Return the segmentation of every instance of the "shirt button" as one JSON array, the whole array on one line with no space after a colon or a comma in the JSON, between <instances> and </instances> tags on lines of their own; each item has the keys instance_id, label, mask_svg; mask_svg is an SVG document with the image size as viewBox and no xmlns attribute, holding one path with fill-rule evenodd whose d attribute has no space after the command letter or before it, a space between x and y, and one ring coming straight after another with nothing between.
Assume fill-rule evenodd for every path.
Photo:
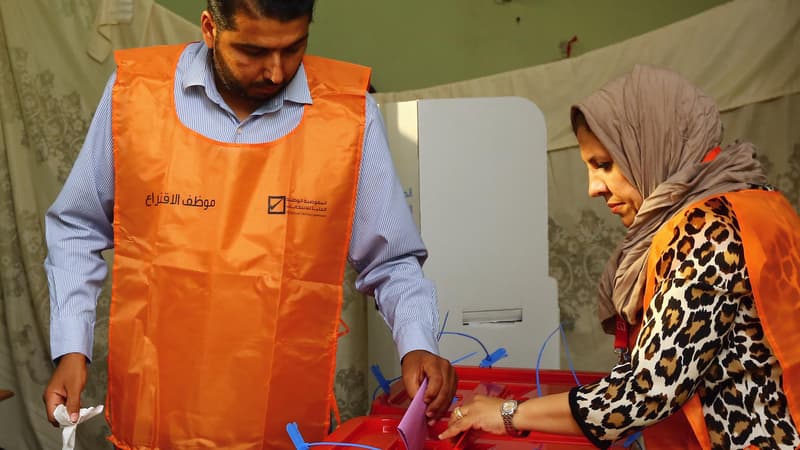
<instances>
[{"instance_id":1,"label":"shirt button","mask_svg":"<svg viewBox=\"0 0 800 450\"><path fill-rule=\"evenodd\" d=\"M242 133L242 129L241 128L237 128L236 131L237 134L241 134Z\"/></svg>"}]
</instances>

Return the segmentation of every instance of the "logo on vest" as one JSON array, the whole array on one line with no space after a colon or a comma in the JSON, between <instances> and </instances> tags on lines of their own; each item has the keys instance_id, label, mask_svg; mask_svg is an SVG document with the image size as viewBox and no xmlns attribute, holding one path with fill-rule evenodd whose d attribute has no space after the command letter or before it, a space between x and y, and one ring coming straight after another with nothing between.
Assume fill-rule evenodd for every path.
<instances>
[{"instance_id":1,"label":"logo on vest","mask_svg":"<svg viewBox=\"0 0 800 450\"><path fill-rule=\"evenodd\" d=\"M328 202L324 200L320 200L297 197L280 196L270 195L267 200L267 213L282 215L286 214L291 215L298 215L318 217L327 217L328 211Z\"/></svg>"},{"instance_id":2,"label":"logo on vest","mask_svg":"<svg viewBox=\"0 0 800 450\"><path fill-rule=\"evenodd\" d=\"M268 214L286 214L286 196L269 196L268 199L268 209L267 207Z\"/></svg>"}]
</instances>

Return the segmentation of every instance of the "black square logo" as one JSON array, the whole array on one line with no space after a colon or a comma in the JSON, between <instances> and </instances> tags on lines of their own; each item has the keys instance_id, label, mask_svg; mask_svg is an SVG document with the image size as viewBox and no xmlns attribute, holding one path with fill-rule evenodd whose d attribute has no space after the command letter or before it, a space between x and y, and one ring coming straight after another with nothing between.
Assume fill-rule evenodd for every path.
<instances>
[{"instance_id":1,"label":"black square logo","mask_svg":"<svg viewBox=\"0 0 800 450\"><path fill-rule=\"evenodd\" d=\"M268 214L286 214L286 196L268 196Z\"/></svg>"}]
</instances>

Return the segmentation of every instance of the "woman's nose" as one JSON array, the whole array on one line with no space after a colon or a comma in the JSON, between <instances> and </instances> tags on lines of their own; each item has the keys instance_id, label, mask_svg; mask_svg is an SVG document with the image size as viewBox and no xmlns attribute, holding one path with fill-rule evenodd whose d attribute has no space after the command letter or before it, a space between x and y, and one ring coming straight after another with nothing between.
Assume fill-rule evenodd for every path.
<instances>
[{"instance_id":1,"label":"woman's nose","mask_svg":"<svg viewBox=\"0 0 800 450\"><path fill-rule=\"evenodd\" d=\"M589 174L588 193L589 197L596 197L601 196L607 192L607 187L603 180L599 177Z\"/></svg>"}]
</instances>

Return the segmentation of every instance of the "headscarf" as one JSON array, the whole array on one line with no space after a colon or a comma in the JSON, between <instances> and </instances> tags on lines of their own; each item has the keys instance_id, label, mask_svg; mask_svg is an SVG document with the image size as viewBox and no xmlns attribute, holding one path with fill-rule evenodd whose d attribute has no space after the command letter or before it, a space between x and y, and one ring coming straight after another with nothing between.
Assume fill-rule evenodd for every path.
<instances>
[{"instance_id":1,"label":"headscarf","mask_svg":"<svg viewBox=\"0 0 800 450\"><path fill-rule=\"evenodd\" d=\"M631 73L611 82L570 109L574 130L578 111L583 114L590 129L607 150L626 178L642 194L643 202L624 238L610 258L599 283L599 317L606 333L614 334L616 316L620 314L629 324L636 324L641 310L646 278L646 260L654 234L669 219L691 203L713 195L745 189L766 183L766 178L755 156L755 147L749 143L734 143L725 147L711 162L701 162L710 150L720 145L723 128L715 102L678 74L667 70L646 66L636 66Z\"/></svg>"}]
</instances>

